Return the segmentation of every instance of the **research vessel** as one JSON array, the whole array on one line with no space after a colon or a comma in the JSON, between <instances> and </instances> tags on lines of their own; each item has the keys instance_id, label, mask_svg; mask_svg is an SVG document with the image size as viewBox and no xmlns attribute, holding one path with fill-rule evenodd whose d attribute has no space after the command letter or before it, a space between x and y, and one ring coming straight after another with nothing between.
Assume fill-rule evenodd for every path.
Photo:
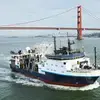
<instances>
[{"instance_id":1,"label":"research vessel","mask_svg":"<svg viewBox=\"0 0 100 100\"><path fill-rule=\"evenodd\" d=\"M95 57L95 61L94 65L90 63L90 58L86 56L84 50L78 49L72 49L72 44L73 46L74 42L71 42L69 38L67 43L68 45L69 46L64 46L58 49L56 47L56 37L54 37L54 53L50 54L45 54L43 57L43 54L41 52L39 53L36 48L34 49L27 48L25 53L20 50L18 53L12 52L10 53L14 53L11 55L10 64L10 68L11 68L13 72L17 72L22 74L26 76L27 77L35 78L44 82L44 83L56 85L67 86L77 87L81 87L92 84L98 79L100 75L100 71L97 67L96 62L96 54Z\"/></svg>"}]
</instances>

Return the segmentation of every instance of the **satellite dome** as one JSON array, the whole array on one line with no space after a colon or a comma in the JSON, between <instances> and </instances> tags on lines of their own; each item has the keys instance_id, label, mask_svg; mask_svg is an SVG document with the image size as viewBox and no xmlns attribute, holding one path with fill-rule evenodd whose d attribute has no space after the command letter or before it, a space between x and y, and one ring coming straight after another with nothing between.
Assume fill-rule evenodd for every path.
<instances>
[{"instance_id":1,"label":"satellite dome","mask_svg":"<svg viewBox=\"0 0 100 100\"><path fill-rule=\"evenodd\" d=\"M30 47L26 47L26 48L27 53L30 49L31 51Z\"/></svg>"}]
</instances>

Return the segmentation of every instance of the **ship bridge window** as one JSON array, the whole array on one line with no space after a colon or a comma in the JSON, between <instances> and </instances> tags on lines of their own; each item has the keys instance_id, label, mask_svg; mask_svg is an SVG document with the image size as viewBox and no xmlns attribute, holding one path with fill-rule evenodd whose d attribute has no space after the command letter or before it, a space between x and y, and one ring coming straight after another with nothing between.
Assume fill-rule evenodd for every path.
<instances>
[{"instance_id":1,"label":"ship bridge window","mask_svg":"<svg viewBox=\"0 0 100 100\"><path fill-rule=\"evenodd\" d=\"M88 61L86 60L81 62L79 63L88 63Z\"/></svg>"},{"instance_id":2,"label":"ship bridge window","mask_svg":"<svg viewBox=\"0 0 100 100\"><path fill-rule=\"evenodd\" d=\"M80 68L85 68L85 70L88 66L88 61L83 61L81 62L80 63Z\"/></svg>"}]
</instances>

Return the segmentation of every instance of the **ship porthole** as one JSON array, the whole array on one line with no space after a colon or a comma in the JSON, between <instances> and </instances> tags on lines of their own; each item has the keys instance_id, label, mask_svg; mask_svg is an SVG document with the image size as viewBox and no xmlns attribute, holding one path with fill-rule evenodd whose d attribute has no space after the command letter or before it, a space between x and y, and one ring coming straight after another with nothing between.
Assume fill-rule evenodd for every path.
<instances>
[{"instance_id":1,"label":"ship porthole","mask_svg":"<svg viewBox=\"0 0 100 100\"><path fill-rule=\"evenodd\" d=\"M65 62L62 64L66 65L66 62Z\"/></svg>"}]
</instances>

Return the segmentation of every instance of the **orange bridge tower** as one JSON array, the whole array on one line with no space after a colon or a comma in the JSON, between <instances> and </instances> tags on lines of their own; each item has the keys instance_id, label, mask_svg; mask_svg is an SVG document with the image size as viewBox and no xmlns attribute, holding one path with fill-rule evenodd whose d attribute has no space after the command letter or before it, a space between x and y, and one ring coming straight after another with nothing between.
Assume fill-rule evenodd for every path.
<instances>
[{"instance_id":1,"label":"orange bridge tower","mask_svg":"<svg viewBox=\"0 0 100 100\"><path fill-rule=\"evenodd\" d=\"M79 6L77 8L77 29L78 27L77 32L77 39L80 40L82 39L82 8L83 7Z\"/></svg>"}]
</instances>

